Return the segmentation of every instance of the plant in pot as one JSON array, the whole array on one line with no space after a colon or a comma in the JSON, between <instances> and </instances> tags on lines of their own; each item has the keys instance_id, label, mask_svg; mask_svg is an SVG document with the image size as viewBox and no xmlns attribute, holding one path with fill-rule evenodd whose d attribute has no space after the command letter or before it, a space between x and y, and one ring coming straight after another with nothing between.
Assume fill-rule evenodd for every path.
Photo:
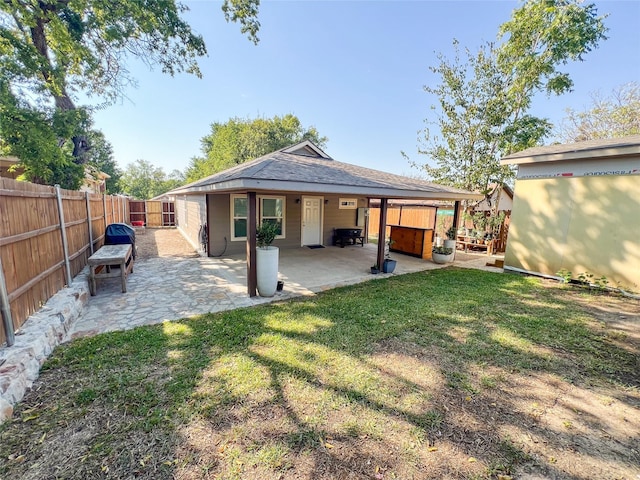
<instances>
[{"instance_id":1,"label":"plant in pot","mask_svg":"<svg viewBox=\"0 0 640 480\"><path fill-rule=\"evenodd\" d=\"M440 264L444 264L449 263L453 261L454 253L454 249L452 248L446 247L433 247L432 252L432 259L434 263Z\"/></svg>"},{"instance_id":2,"label":"plant in pot","mask_svg":"<svg viewBox=\"0 0 640 480\"><path fill-rule=\"evenodd\" d=\"M451 248L455 251L456 243L456 239L457 231L454 225L453 225L446 231L447 240L444 241L444 247Z\"/></svg>"},{"instance_id":3,"label":"plant in pot","mask_svg":"<svg viewBox=\"0 0 640 480\"><path fill-rule=\"evenodd\" d=\"M278 234L279 228L277 224L265 221L256 229L256 242L257 246L256 253L257 287L260 296L269 297L273 296L276 291L278 283L278 271L279 249L271 245Z\"/></svg>"},{"instance_id":4,"label":"plant in pot","mask_svg":"<svg viewBox=\"0 0 640 480\"><path fill-rule=\"evenodd\" d=\"M397 264L397 261L390 258L390 248L394 241L389 239L387 243L385 253L385 257L382 268L383 273L393 273Z\"/></svg>"}]
</instances>

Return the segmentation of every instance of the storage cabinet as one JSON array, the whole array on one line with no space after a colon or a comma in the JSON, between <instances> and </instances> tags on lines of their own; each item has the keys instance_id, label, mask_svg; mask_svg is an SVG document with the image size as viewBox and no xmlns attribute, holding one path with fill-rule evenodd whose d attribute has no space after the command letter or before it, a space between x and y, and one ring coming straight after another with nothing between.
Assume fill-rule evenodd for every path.
<instances>
[{"instance_id":1,"label":"storage cabinet","mask_svg":"<svg viewBox=\"0 0 640 480\"><path fill-rule=\"evenodd\" d=\"M390 225L391 230L390 237L393 243L391 244L390 251L396 252L419 257L425 259L431 259L434 230L415 227L409 227L394 225Z\"/></svg>"}]
</instances>

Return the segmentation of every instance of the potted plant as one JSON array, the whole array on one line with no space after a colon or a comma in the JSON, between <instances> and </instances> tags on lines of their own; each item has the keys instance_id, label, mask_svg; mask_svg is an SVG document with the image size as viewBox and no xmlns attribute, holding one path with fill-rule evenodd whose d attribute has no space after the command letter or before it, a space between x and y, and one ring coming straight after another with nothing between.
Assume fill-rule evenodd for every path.
<instances>
[{"instance_id":1,"label":"potted plant","mask_svg":"<svg viewBox=\"0 0 640 480\"><path fill-rule=\"evenodd\" d=\"M433 247L432 252L432 259L435 263L440 264L444 264L449 263L453 261L454 253L454 249L452 248L446 247Z\"/></svg>"},{"instance_id":2,"label":"potted plant","mask_svg":"<svg viewBox=\"0 0 640 480\"><path fill-rule=\"evenodd\" d=\"M376 274L380 273L380 270L378 264L371 266L371 272L372 274Z\"/></svg>"},{"instance_id":3,"label":"potted plant","mask_svg":"<svg viewBox=\"0 0 640 480\"><path fill-rule=\"evenodd\" d=\"M390 258L390 248L394 241L389 239L386 245L385 258L383 262L382 269L383 273L393 273L397 264L397 261Z\"/></svg>"},{"instance_id":4,"label":"potted plant","mask_svg":"<svg viewBox=\"0 0 640 480\"><path fill-rule=\"evenodd\" d=\"M454 250L455 252L456 242L456 229L454 225L453 225L446 231L447 240L444 241L444 247L450 248Z\"/></svg>"},{"instance_id":5,"label":"potted plant","mask_svg":"<svg viewBox=\"0 0 640 480\"><path fill-rule=\"evenodd\" d=\"M256 253L257 287L260 296L269 297L273 296L276 291L278 283L278 271L279 249L271 245L278 233L278 226L270 222L264 221L260 227L256 231L256 242L257 246Z\"/></svg>"}]
</instances>

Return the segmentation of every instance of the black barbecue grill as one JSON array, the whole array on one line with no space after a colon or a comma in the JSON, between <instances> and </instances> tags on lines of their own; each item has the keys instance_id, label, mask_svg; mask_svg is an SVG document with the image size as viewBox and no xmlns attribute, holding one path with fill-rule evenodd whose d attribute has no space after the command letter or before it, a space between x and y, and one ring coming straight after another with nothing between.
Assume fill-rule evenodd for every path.
<instances>
[{"instance_id":1,"label":"black barbecue grill","mask_svg":"<svg viewBox=\"0 0 640 480\"><path fill-rule=\"evenodd\" d=\"M136 257L135 234L134 229L128 225L123 223L115 223L107 226L105 233L105 245L132 244L132 257L134 261Z\"/></svg>"}]
</instances>

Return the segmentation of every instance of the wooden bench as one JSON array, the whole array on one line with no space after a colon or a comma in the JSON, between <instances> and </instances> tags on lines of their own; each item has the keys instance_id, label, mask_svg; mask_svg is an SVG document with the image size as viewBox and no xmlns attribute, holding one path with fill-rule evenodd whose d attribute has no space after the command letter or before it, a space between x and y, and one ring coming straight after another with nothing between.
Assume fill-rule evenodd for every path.
<instances>
[{"instance_id":1,"label":"wooden bench","mask_svg":"<svg viewBox=\"0 0 640 480\"><path fill-rule=\"evenodd\" d=\"M121 277L122 292L126 294L127 290L126 282L128 274L133 272L132 244L121 244L119 245L104 245L88 259L88 264L90 268L89 288L92 296L96 295L96 280L100 278L110 278ZM119 271L115 272L110 271L113 265L119 265Z\"/></svg>"},{"instance_id":2,"label":"wooden bench","mask_svg":"<svg viewBox=\"0 0 640 480\"><path fill-rule=\"evenodd\" d=\"M493 240L488 241L482 244L477 243L468 241L460 240L456 240L456 247L461 246L463 247L465 253L467 253L470 247L476 248L487 251L487 255L492 255L493 251Z\"/></svg>"}]
</instances>

